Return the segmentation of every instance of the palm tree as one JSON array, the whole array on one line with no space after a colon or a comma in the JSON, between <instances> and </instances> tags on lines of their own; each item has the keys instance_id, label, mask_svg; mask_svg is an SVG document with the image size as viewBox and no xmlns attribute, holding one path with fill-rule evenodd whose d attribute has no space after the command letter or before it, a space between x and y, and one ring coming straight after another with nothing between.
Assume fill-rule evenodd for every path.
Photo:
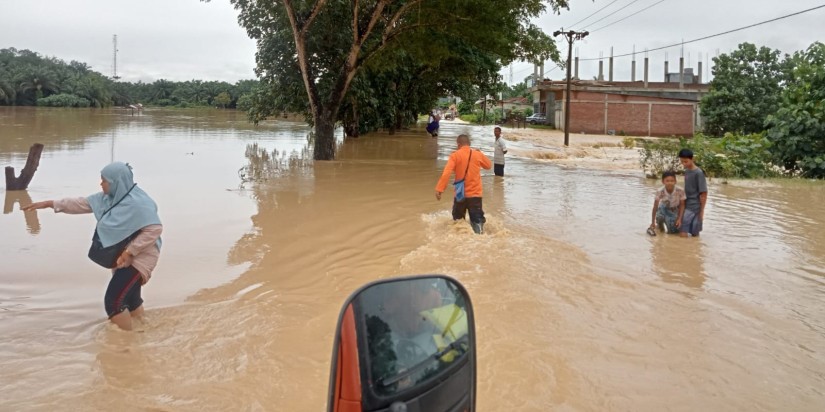
<instances>
[{"instance_id":1,"label":"palm tree","mask_svg":"<svg viewBox=\"0 0 825 412\"><path fill-rule=\"evenodd\" d=\"M23 77L25 78L19 83L18 89L18 93L28 96L33 96L35 103L37 99L44 97L48 94L57 93L60 89L52 83L48 76L41 73L33 73Z\"/></svg>"},{"instance_id":2,"label":"palm tree","mask_svg":"<svg viewBox=\"0 0 825 412\"><path fill-rule=\"evenodd\" d=\"M8 82L4 80L0 80L0 103L7 105L14 105L16 98L16 93L14 89Z\"/></svg>"},{"instance_id":3,"label":"palm tree","mask_svg":"<svg viewBox=\"0 0 825 412\"><path fill-rule=\"evenodd\" d=\"M171 82L165 79L156 80L152 85L155 90L153 97L154 100L169 99L175 90L175 85Z\"/></svg>"}]
</instances>

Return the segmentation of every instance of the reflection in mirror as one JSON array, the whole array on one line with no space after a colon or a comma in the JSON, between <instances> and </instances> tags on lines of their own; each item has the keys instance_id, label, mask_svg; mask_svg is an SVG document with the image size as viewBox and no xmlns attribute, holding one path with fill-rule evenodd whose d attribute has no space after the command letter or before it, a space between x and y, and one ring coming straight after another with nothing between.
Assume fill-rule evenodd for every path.
<instances>
[{"instance_id":1,"label":"reflection in mirror","mask_svg":"<svg viewBox=\"0 0 825 412\"><path fill-rule=\"evenodd\" d=\"M468 326L464 300L455 287L443 279L429 279L425 278L377 285L362 292L354 301L354 306L359 319L363 320L366 327L366 337L369 353L370 375L376 395L384 396L393 394L425 381L468 351Z\"/></svg>"},{"instance_id":2,"label":"reflection in mirror","mask_svg":"<svg viewBox=\"0 0 825 412\"><path fill-rule=\"evenodd\" d=\"M15 191L6 191L3 212L3 214L9 214L13 212L15 203L19 203L20 208L33 202L27 190L17 190ZM40 225L36 210L23 212L28 232L34 235L38 234L40 231Z\"/></svg>"},{"instance_id":3,"label":"reflection in mirror","mask_svg":"<svg viewBox=\"0 0 825 412\"><path fill-rule=\"evenodd\" d=\"M384 410L392 404L402 404L417 410L440 411L473 410L475 394L475 378L474 331L472 309L466 290L457 282L444 276L430 275L381 281L367 286L355 294L346 304L340 320L333 360L333 377L331 381L331 411ZM353 379L352 364L360 370Z\"/></svg>"}]
</instances>

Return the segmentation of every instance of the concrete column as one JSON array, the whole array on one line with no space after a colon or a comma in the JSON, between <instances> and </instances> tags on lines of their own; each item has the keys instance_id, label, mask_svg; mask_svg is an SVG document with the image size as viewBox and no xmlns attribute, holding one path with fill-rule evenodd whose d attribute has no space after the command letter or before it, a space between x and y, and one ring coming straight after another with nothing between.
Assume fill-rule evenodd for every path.
<instances>
[{"instance_id":1,"label":"concrete column","mask_svg":"<svg viewBox=\"0 0 825 412\"><path fill-rule=\"evenodd\" d=\"M665 75L664 82L668 82L668 74L669 62L666 60L664 64L664 73Z\"/></svg>"},{"instance_id":2,"label":"concrete column","mask_svg":"<svg viewBox=\"0 0 825 412\"><path fill-rule=\"evenodd\" d=\"M579 57L575 57L574 61L575 65L574 76L575 79L579 79Z\"/></svg>"},{"instance_id":3,"label":"concrete column","mask_svg":"<svg viewBox=\"0 0 825 412\"><path fill-rule=\"evenodd\" d=\"M544 79L544 63L542 62L540 66L539 73L539 81L543 81Z\"/></svg>"},{"instance_id":4,"label":"concrete column","mask_svg":"<svg viewBox=\"0 0 825 412\"><path fill-rule=\"evenodd\" d=\"M603 60L600 60L599 63L599 72L598 79L599 81L603 81L604 79L604 64Z\"/></svg>"},{"instance_id":5,"label":"concrete column","mask_svg":"<svg viewBox=\"0 0 825 412\"><path fill-rule=\"evenodd\" d=\"M614 60L612 56L609 59L608 69L609 73L609 81L611 81L611 83L614 79L613 75L614 71L613 69L614 67Z\"/></svg>"},{"instance_id":6,"label":"concrete column","mask_svg":"<svg viewBox=\"0 0 825 412\"><path fill-rule=\"evenodd\" d=\"M634 82L636 81L636 63L635 58L632 62L631 69L631 81Z\"/></svg>"},{"instance_id":7,"label":"concrete column","mask_svg":"<svg viewBox=\"0 0 825 412\"><path fill-rule=\"evenodd\" d=\"M679 64L679 89L684 88L684 57L680 57Z\"/></svg>"},{"instance_id":8,"label":"concrete column","mask_svg":"<svg viewBox=\"0 0 825 412\"><path fill-rule=\"evenodd\" d=\"M649 58L645 56L644 63L644 87L646 88L648 87L649 73Z\"/></svg>"},{"instance_id":9,"label":"concrete column","mask_svg":"<svg viewBox=\"0 0 825 412\"><path fill-rule=\"evenodd\" d=\"M703 78L703 63L704 62L700 61L698 63L698 75L697 73L698 84L702 84Z\"/></svg>"},{"instance_id":10,"label":"concrete column","mask_svg":"<svg viewBox=\"0 0 825 412\"><path fill-rule=\"evenodd\" d=\"M538 84L538 65L536 64L534 64L533 80L533 84L534 86Z\"/></svg>"}]
</instances>

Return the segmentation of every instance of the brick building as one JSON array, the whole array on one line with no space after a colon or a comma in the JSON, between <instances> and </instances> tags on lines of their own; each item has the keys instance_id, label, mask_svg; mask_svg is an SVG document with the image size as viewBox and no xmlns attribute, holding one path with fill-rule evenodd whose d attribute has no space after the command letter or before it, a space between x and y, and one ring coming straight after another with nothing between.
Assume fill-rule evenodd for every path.
<instances>
[{"instance_id":1,"label":"brick building","mask_svg":"<svg viewBox=\"0 0 825 412\"><path fill-rule=\"evenodd\" d=\"M669 82L614 82L574 80L571 87L570 133L611 134L623 134L641 136L690 136L702 128L698 102L709 89L708 84ZM549 122L563 130L566 93L566 82L545 80L539 83L531 89L534 95L534 112L545 113Z\"/></svg>"}]
</instances>

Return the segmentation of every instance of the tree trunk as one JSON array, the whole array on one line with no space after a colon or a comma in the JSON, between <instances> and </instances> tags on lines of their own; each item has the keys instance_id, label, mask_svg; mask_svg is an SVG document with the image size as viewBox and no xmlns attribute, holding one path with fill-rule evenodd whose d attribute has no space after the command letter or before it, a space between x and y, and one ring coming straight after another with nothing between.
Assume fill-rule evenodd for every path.
<instances>
[{"instance_id":1,"label":"tree trunk","mask_svg":"<svg viewBox=\"0 0 825 412\"><path fill-rule=\"evenodd\" d=\"M321 114L314 117L314 156L314 160L334 160L335 150L335 138L334 134L336 119L336 114L324 107L320 108Z\"/></svg>"},{"instance_id":2,"label":"tree trunk","mask_svg":"<svg viewBox=\"0 0 825 412\"><path fill-rule=\"evenodd\" d=\"M31 181L39 165L40 158L44 147L42 144L37 143L31 146L27 159L25 167L22 169L19 177L15 177L14 168L8 165L5 169L6 189L7 191L16 190L25 190Z\"/></svg>"}]
</instances>

